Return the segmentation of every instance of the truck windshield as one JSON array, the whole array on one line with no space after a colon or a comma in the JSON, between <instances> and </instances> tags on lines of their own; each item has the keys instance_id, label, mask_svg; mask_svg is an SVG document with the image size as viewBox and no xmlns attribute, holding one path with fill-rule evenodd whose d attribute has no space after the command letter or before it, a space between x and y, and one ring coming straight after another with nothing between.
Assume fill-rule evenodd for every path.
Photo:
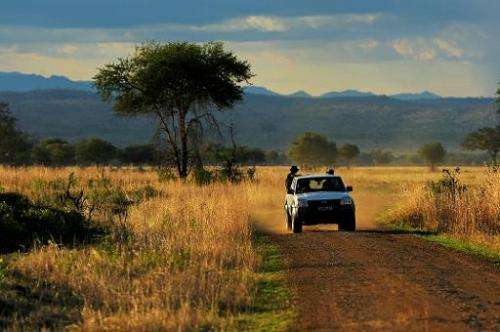
<instances>
[{"instance_id":1,"label":"truck windshield","mask_svg":"<svg viewBox=\"0 0 500 332\"><path fill-rule=\"evenodd\" d=\"M340 177L319 177L315 178L308 178L298 179L297 183L296 192L300 194L301 193L327 191L342 192L346 191L345 187Z\"/></svg>"}]
</instances>

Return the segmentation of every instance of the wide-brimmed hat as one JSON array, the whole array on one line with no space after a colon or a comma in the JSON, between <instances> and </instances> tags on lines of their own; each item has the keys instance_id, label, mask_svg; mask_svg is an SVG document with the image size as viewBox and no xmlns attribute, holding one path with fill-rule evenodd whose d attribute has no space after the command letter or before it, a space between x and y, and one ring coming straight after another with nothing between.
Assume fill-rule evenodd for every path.
<instances>
[{"instance_id":1,"label":"wide-brimmed hat","mask_svg":"<svg viewBox=\"0 0 500 332\"><path fill-rule=\"evenodd\" d=\"M291 172L295 172L299 171L299 169L296 165L292 165L290 169Z\"/></svg>"}]
</instances>

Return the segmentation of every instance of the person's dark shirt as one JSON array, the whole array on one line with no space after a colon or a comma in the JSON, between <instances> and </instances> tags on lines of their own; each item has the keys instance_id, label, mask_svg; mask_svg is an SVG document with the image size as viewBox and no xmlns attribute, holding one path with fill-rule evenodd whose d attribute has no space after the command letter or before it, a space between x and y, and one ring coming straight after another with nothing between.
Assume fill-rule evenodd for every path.
<instances>
[{"instance_id":1,"label":"person's dark shirt","mask_svg":"<svg viewBox=\"0 0 500 332\"><path fill-rule=\"evenodd\" d=\"M291 187L294 178L297 174L298 173L294 173L290 172L287 176L286 178L285 185L286 192L288 192Z\"/></svg>"}]
</instances>

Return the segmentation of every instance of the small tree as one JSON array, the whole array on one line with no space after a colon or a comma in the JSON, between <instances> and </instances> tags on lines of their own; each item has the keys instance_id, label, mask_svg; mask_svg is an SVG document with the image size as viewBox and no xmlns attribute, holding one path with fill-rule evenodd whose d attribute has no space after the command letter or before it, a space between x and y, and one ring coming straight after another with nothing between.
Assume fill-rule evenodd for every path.
<instances>
[{"instance_id":1,"label":"small tree","mask_svg":"<svg viewBox=\"0 0 500 332\"><path fill-rule=\"evenodd\" d=\"M329 141L325 136L311 132L306 132L295 139L289 152L289 155L292 160L303 166L319 166L330 165L336 160L337 154L337 150L336 143Z\"/></svg>"},{"instance_id":2,"label":"small tree","mask_svg":"<svg viewBox=\"0 0 500 332\"><path fill-rule=\"evenodd\" d=\"M443 161L446 155L446 151L440 142L433 142L424 145L420 147L418 151L419 155L429 164L431 170L434 171L437 164Z\"/></svg>"},{"instance_id":3,"label":"small tree","mask_svg":"<svg viewBox=\"0 0 500 332\"><path fill-rule=\"evenodd\" d=\"M153 164L155 161L156 150L154 144L146 144L144 145L132 145L127 147L121 151L119 158L122 163L127 164L143 165L148 164Z\"/></svg>"},{"instance_id":4,"label":"small tree","mask_svg":"<svg viewBox=\"0 0 500 332\"><path fill-rule=\"evenodd\" d=\"M13 164L11 165L21 164L29 162L29 157L32 144L28 136L18 129L16 125L17 120L10 112L8 104L0 102L0 164Z\"/></svg>"},{"instance_id":5,"label":"small tree","mask_svg":"<svg viewBox=\"0 0 500 332\"><path fill-rule=\"evenodd\" d=\"M351 144L344 144L344 145L340 147L338 152L341 159L342 158L346 163L348 168L350 168L352 162L360 155L360 151L358 147L358 146Z\"/></svg>"},{"instance_id":6,"label":"small tree","mask_svg":"<svg viewBox=\"0 0 500 332\"><path fill-rule=\"evenodd\" d=\"M87 165L92 164L99 165L103 165L108 163L116 157L117 151L116 147L110 143L101 139L95 138L78 141L75 145L75 159L78 164Z\"/></svg>"},{"instance_id":7,"label":"small tree","mask_svg":"<svg viewBox=\"0 0 500 332\"><path fill-rule=\"evenodd\" d=\"M248 62L238 60L232 52L225 51L222 43L207 43L203 45L185 42L170 42L165 44L157 43L147 43L136 48L136 52L132 57L120 59L116 62L102 67L94 78L96 87L105 101L114 101L114 109L118 114L138 116L153 115L159 122L159 127L168 148L165 155L170 156L181 178L187 177L191 166L195 163L203 127L217 124L213 112L232 108L234 104L243 98L243 90L240 84L247 81L253 76Z\"/></svg>"},{"instance_id":8,"label":"small tree","mask_svg":"<svg viewBox=\"0 0 500 332\"><path fill-rule=\"evenodd\" d=\"M474 151L475 150L479 150L486 151L489 155L494 163L498 162L497 161L497 155L500 150L500 129L498 126L495 128L487 127L481 128L467 135L462 145L465 149Z\"/></svg>"},{"instance_id":9,"label":"small tree","mask_svg":"<svg viewBox=\"0 0 500 332\"><path fill-rule=\"evenodd\" d=\"M392 162L394 158L394 156L390 151L386 151L382 149L378 148L371 150L369 154L369 155L374 165L386 165Z\"/></svg>"},{"instance_id":10,"label":"small tree","mask_svg":"<svg viewBox=\"0 0 500 332\"><path fill-rule=\"evenodd\" d=\"M74 163L74 147L65 140L57 139L47 139L42 141L35 145L32 151L31 155L34 162L45 165L57 166L68 165Z\"/></svg>"}]
</instances>

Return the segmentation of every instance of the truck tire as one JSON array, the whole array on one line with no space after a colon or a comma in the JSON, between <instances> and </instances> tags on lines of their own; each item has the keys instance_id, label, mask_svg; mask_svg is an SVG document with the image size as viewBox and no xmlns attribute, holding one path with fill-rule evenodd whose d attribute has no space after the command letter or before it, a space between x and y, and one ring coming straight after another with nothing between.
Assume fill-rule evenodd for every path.
<instances>
[{"instance_id":1,"label":"truck tire","mask_svg":"<svg viewBox=\"0 0 500 332\"><path fill-rule=\"evenodd\" d=\"M293 233L301 233L302 231L302 222L299 218L295 217L292 217L292 229Z\"/></svg>"},{"instance_id":2,"label":"truck tire","mask_svg":"<svg viewBox=\"0 0 500 332\"><path fill-rule=\"evenodd\" d=\"M341 223L339 225L339 230L342 231L354 232L356 229L356 224L355 213L353 212L349 212L351 213L346 214L343 219Z\"/></svg>"}]
</instances>

